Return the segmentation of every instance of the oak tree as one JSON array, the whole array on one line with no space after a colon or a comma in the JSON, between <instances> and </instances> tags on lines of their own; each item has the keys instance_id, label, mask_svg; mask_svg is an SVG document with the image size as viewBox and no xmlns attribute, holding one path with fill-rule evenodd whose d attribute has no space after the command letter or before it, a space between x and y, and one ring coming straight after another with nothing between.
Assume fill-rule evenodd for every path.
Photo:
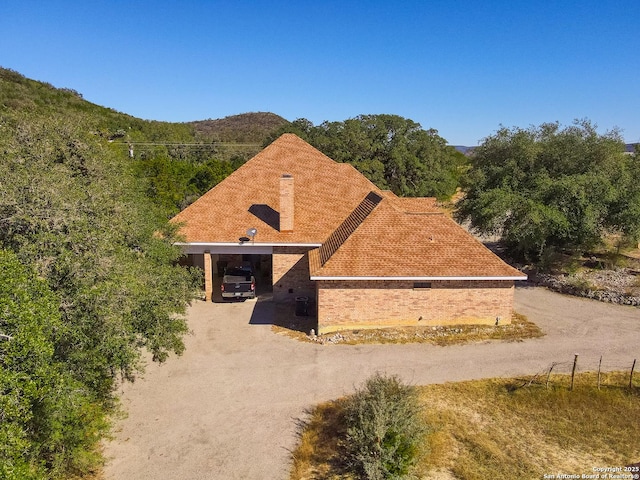
<instances>
[{"instance_id":1,"label":"oak tree","mask_svg":"<svg viewBox=\"0 0 640 480\"><path fill-rule=\"evenodd\" d=\"M457 218L462 221L468 220L473 228L482 233L499 234L513 252L536 262L548 250L578 251L591 248L598 244L607 232L618 231L636 239L640 231L640 164L624 152L624 143L616 130L599 135L596 126L586 119L564 128L558 123L548 123L526 129L518 128L503 128L487 138L474 152L470 169L464 183L465 197L458 203Z\"/></svg>"},{"instance_id":2,"label":"oak tree","mask_svg":"<svg viewBox=\"0 0 640 480\"><path fill-rule=\"evenodd\" d=\"M424 130L420 124L397 115L362 115L340 122L324 122L317 127L305 119L298 119L274 135L272 139L285 131L297 134L331 158L339 162L350 163L378 187L382 189L389 189L399 196L435 196L441 198L447 198L454 194L458 185L459 178L467 162L466 157L440 137L435 129Z\"/></svg>"}]
</instances>

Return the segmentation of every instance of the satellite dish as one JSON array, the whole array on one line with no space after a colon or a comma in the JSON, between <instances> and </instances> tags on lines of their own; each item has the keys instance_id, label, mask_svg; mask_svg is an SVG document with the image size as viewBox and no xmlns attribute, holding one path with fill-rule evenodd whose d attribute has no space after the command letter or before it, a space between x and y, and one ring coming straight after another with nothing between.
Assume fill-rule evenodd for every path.
<instances>
[{"instance_id":1,"label":"satellite dish","mask_svg":"<svg viewBox=\"0 0 640 480\"><path fill-rule=\"evenodd\" d=\"M247 236L254 238L257 233L257 229L255 228L251 228L246 231Z\"/></svg>"}]
</instances>

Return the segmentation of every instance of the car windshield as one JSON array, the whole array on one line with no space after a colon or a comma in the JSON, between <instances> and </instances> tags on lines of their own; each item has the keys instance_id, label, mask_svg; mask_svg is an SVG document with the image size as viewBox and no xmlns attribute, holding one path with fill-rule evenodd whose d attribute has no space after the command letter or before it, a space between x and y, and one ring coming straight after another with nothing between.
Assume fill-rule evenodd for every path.
<instances>
[{"instance_id":1,"label":"car windshield","mask_svg":"<svg viewBox=\"0 0 640 480\"><path fill-rule=\"evenodd\" d=\"M233 276L250 276L252 272L248 269L236 267L235 268L231 268L226 271L226 275Z\"/></svg>"}]
</instances>

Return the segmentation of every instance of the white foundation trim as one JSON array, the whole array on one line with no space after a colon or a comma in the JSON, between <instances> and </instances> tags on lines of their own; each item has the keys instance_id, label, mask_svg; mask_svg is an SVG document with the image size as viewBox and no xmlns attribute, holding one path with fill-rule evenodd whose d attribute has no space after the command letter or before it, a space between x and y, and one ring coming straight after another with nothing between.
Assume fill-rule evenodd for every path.
<instances>
[{"instance_id":1,"label":"white foundation trim","mask_svg":"<svg viewBox=\"0 0 640 480\"><path fill-rule=\"evenodd\" d=\"M454 280L475 281L490 281L494 280L503 281L517 281L526 280L528 277L524 275L522 276L511 276L505 277L493 276L489 277L473 276L459 276L436 277L434 276L394 277L390 276L386 277L366 276L361 277L349 276L329 276L325 277L317 276L311 276L309 280L353 280L357 281L376 280L399 281L405 280L416 281L450 281Z\"/></svg>"}]
</instances>

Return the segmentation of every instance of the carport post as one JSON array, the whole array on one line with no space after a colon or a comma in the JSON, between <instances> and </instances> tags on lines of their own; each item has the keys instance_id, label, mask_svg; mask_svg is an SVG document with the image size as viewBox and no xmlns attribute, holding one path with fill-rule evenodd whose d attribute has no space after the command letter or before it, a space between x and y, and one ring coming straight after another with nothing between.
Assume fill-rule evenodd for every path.
<instances>
[{"instance_id":1,"label":"carport post","mask_svg":"<svg viewBox=\"0 0 640 480\"><path fill-rule=\"evenodd\" d=\"M213 286L212 269L212 260L210 251L206 250L203 255L204 255L204 263L205 285L205 301L211 301L212 299Z\"/></svg>"}]
</instances>

